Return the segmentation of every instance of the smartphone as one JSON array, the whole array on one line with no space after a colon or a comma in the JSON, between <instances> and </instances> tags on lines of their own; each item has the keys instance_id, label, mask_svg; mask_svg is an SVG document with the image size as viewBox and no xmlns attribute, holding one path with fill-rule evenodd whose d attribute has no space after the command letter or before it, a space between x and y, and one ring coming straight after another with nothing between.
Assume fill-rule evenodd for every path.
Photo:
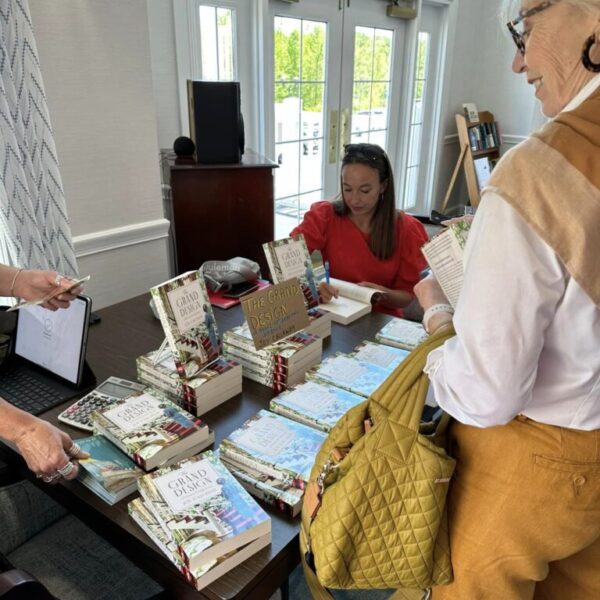
<instances>
[{"instance_id":1,"label":"smartphone","mask_svg":"<svg viewBox=\"0 0 600 600\"><path fill-rule=\"evenodd\" d=\"M241 297L245 295L258 289L258 284L254 281L249 282L244 282L237 284L232 285L229 291L222 293L223 297L236 299Z\"/></svg>"}]
</instances>

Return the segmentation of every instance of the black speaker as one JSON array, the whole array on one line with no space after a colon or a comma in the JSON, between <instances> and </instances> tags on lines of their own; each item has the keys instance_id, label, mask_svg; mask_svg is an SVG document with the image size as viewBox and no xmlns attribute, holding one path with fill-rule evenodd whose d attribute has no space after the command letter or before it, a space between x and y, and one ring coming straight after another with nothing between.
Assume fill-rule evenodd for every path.
<instances>
[{"instance_id":1,"label":"black speaker","mask_svg":"<svg viewBox=\"0 0 600 600\"><path fill-rule=\"evenodd\" d=\"M240 108L240 87L239 82L212 82L187 80L190 135L196 146L196 158L198 163L218 164L223 163L239 163L244 150L244 140L243 121Z\"/></svg>"}]
</instances>

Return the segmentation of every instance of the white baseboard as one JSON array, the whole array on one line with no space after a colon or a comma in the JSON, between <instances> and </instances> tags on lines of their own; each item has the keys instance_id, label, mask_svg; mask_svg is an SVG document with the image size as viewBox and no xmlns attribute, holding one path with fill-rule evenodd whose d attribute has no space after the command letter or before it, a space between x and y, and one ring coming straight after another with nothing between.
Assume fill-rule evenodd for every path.
<instances>
[{"instance_id":1,"label":"white baseboard","mask_svg":"<svg viewBox=\"0 0 600 600\"><path fill-rule=\"evenodd\" d=\"M72 237L76 258L105 252L116 249L162 239L168 237L170 222L164 218L95 232Z\"/></svg>"}]
</instances>

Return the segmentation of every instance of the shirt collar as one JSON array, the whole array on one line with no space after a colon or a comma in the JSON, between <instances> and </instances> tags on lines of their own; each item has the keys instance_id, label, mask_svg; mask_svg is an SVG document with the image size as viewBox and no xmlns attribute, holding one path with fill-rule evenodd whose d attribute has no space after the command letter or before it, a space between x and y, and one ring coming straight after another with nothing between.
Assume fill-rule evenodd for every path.
<instances>
[{"instance_id":1,"label":"shirt collar","mask_svg":"<svg viewBox=\"0 0 600 600\"><path fill-rule=\"evenodd\" d=\"M564 108L563 111L570 111L575 109L597 89L600 85L600 74L593 77Z\"/></svg>"}]
</instances>

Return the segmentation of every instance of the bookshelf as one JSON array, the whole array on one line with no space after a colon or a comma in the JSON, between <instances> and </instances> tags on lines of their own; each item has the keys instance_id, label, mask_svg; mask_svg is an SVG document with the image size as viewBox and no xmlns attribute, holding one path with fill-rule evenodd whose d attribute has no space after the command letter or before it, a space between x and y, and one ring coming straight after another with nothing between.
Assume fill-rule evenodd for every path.
<instances>
[{"instance_id":1,"label":"bookshelf","mask_svg":"<svg viewBox=\"0 0 600 600\"><path fill-rule=\"evenodd\" d=\"M463 114L455 114L457 129L470 204L475 207L480 203L480 188L477 177L475 160L482 158L487 159L493 164L499 158L500 144L500 138L497 125L492 112L483 111L479 113L479 121L475 122L468 121Z\"/></svg>"}]
</instances>

